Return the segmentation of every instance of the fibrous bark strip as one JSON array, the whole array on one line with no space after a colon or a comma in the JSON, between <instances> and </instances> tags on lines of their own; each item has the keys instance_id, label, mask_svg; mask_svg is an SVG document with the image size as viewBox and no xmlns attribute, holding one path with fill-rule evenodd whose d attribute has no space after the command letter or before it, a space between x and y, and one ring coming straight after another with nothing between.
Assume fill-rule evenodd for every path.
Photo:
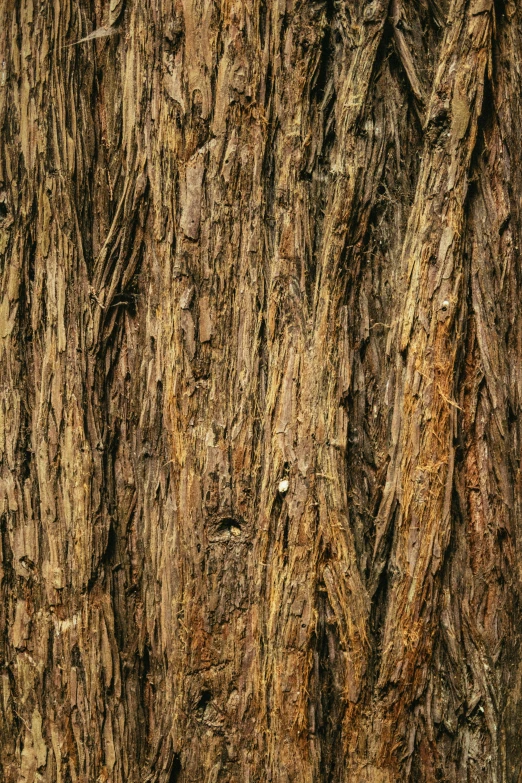
<instances>
[{"instance_id":1,"label":"fibrous bark strip","mask_svg":"<svg viewBox=\"0 0 522 783\"><path fill-rule=\"evenodd\" d=\"M522 28L516 4L489 0L317 1L102 0L0 1L0 660L0 776L8 783L91 781L328 783L414 781L518 781L522 771L519 731L522 684L519 649L521 320L519 314L522 166L519 142Z\"/></svg>"}]
</instances>

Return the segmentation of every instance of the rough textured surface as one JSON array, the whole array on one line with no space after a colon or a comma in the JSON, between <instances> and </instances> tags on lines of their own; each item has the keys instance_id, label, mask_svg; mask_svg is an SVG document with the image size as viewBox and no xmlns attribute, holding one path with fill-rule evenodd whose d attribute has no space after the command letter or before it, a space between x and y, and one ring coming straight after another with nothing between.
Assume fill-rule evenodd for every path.
<instances>
[{"instance_id":1,"label":"rough textured surface","mask_svg":"<svg viewBox=\"0 0 522 783\"><path fill-rule=\"evenodd\" d=\"M522 242L522 13L511 0L325 0L51 0L0 0L0 778L7 783L387 783L394 781L518 783L522 780L521 524Z\"/></svg>"}]
</instances>

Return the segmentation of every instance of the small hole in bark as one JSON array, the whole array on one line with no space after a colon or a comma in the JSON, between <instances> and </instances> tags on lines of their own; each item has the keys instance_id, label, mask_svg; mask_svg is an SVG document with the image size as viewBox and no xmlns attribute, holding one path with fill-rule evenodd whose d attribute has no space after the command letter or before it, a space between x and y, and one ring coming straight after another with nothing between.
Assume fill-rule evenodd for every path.
<instances>
[{"instance_id":1,"label":"small hole in bark","mask_svg":"<svg viewBox=\"0 0 522 783\"><path fill-rule=\"evenodd\" d=\"M220 520L218 525L217 530L218 535L225 537L233 536L238 537L241 533L241 526L237 519L230 517L225 517Z\"/></svg>"},{"instance_id":2,"label":"small hole in bark","mask_svg":"<svg viewBox=\"0 0 522 783\"><path fill-rule=\"evenodd\" d=\"M0 201L0 220L2 220L6 218L8 213L7 206L3 201Z\"/></svg>"},{"instance_id":3,"label":"small hole in bark","mask_svg":"<svg viewBox=\"0 0 522 783\"><path fill-rule=\"evenodd\" d=\"M498 231L499 235L503 234L507 228L510 222L511 216L509 213L507 216L502 222L499 227Z\"/></svg>"},{"instance_id":4,"label":"small hole in bark","mask_svg":"<svg viewBox=\"0 0 522 783\"><path fill-rule=\"evenodd\" d=\"M212 693L209 689L205 689L201 692L199 700L196 706L196 710L203 712L212 699Z\"/></svg>"},{"instance_id":5,"label":"small hole in bark","mask_svg":"<svg viewBox=\"0 0 522 783\"><path fill-rule=\"evenodd\" d=\"M179 752L174 755L169 778L169 783L178 783L182 770L181 762Z\"/></svg>"},{"instance_id":6,"label":"small hole in bark","mask_svg":"<svg viewBox=\"0 0 522 783\"><path fill-rule=\"evenodd\" d=\"M108 533L106 546L103 560L107 563L113 562L116 556L117 552L117 536L116 531L112 522L111 522Z\"/></svg>"},{"instance_id":7,"label":"small hole in bark","mask_svg":"<svg viewBox=\"0 0 522 783\"><path fill-rule=\"evenodd\" d=\"M82 665L81 653L77 644L74 644L71 650L71 656L70 654L71 661L71 665L79 669Z\"/></svg>"}]
</instances>

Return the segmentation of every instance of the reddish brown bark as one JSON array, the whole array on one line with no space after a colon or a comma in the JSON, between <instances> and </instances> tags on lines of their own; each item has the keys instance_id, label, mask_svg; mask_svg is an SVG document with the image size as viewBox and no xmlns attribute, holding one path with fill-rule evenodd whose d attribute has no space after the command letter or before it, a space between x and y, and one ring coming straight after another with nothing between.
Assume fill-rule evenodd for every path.
<instances>
[{"instance_id":1,"label":"reddish brown bark","mask_svg":"<svg viewBox=\"0 0 522 783\"><path fill-rule=\"evenodd\" d=\"M522 26L517 6L490 0L333 2L54 1L0 0L0 421L1 624L0 775L6 782L305 783L432 781L518 783L522 776L520 622L520 411L522 367L520 301Z\"/></svg>"}]
</instances>

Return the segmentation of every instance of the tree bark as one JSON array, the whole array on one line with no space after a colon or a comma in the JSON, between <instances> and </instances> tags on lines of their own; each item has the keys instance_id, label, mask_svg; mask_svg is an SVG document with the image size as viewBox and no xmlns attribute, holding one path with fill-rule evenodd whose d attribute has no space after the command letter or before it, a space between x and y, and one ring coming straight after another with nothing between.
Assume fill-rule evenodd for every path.
<instances>
[{"instance_id":1,"label":"tree bark","mask_svg":"<svg viewBox=\"0 0 522 783\"><path fill-rule=\"evenodd\" d=\"M522 11L510 0L317 0L142 0L0 0L0 676L0 777L8 783L385 783L396 781L518 783L522 780L521 522L522 340L520 244L522 240Z\"/></svg>"}]
</instances>

